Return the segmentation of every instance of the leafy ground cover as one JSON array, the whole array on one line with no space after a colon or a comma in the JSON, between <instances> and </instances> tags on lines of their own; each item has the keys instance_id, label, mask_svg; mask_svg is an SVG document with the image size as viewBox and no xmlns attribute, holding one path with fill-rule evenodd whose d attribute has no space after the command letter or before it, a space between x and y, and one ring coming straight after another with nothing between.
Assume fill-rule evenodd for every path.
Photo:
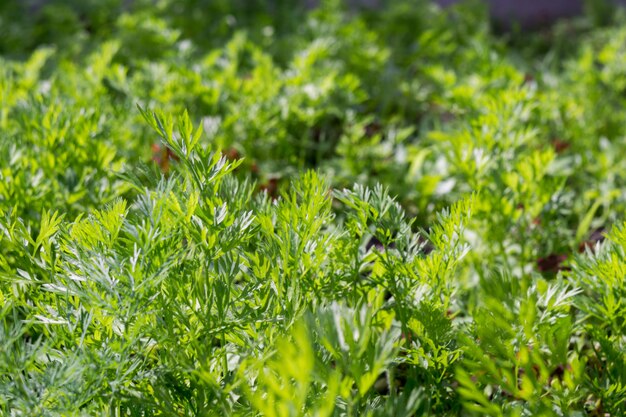
<instances>
[{"instance_id":1,"label":"leafy ground cover","mask_svg":"<svg viewBox=\"0 0 626 417\"><path fill-rule=\"evenodd\" d=\"M626 17L603 3L589 3L587 16L530 33L495 33L480 3L465 3L443 10L424 1L393 1L380 11L355 11L329 0L313 11L297 10L287 1L67 1L40 3L2 2L0 11L0 414L10 416L50 415L181 416L623 416L626 412L626 227L624 216L626 197Z\"/></svg>"}]
</instances>

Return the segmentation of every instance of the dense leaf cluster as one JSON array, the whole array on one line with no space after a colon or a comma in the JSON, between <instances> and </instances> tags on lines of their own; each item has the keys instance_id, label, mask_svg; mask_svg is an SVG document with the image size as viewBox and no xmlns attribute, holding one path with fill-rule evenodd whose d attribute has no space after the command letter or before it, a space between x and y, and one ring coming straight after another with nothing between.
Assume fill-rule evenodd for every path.
<instances>
[{"instance_id":1,"label":"dense leaf cluster","mask_svg":"<svg viewBox=\"0 0 626 417\"><path fill-rule=\"evenodd\" d=\"M0 3L0 415L329 416L620 416L626 414L626 228L624 216L626 189L626 31L622 12L590 2L588 16L530 34L494 35L482 5L467 2L444 10L422 0L391 1L380 11L356 11L331 0L308 12L286 1L69 0Z\"/></svg>"}]
</instances>

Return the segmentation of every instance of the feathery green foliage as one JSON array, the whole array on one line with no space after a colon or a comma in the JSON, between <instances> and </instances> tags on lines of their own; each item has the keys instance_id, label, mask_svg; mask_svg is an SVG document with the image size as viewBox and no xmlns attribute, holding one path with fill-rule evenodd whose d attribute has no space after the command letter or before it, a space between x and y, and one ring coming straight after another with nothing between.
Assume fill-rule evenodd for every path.
<instances>
[{"instance_id":1,"label":"feathery green foliage","mask_svg":"<svg viewBox=\"0 0 626 417\"><path fill-rule=\"evenodd\" d=\"M0 4L0 415L249 416L622 416L626 411L625 298L626 253L625 192L626 82L624 13L590 1L587 16L531 33L495 34L482 4L467 2L444 9L423 0L389 1L381 11L355 10L333 0L307 11L284 1L71 1L7 2Z\"/></svg>"}]
</instances>

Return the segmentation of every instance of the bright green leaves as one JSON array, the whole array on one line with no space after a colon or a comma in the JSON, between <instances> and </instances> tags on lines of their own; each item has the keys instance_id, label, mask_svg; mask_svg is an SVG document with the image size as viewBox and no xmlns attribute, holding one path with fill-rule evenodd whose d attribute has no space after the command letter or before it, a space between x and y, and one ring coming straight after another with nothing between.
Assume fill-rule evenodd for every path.
<instances>
[{"instance_id":1,"label":"bright green leaves","mask_svg":"<svg viewBox=\"0 0 626 417\"><path fill-rule=\"evenodd\" d=\"M341 394L349 403L358 402L367 394L377 380L389 366L397 351L396 345L400 336L400 329L376 322L376 311L372 311L362 304L357 310L335 303L329 306L317 311L315 316L309 316L309 325L317 327L318 331L319 342L329 354L329 359L345 377ZM349 390L353 383L356 388L354 394Z\"/></svg>"},{"instance_id":2,"label":"bright green leaves","mask_svg":"<svg viewBox=\"0 0 626 417\"><path fill-rule=\"evenodd\" d=\"M312 342L303 321L292 328L290 337L283 337L278 340L276 346L276 351L267 359L258 361L245 371L249 379L255 381L254 387L248 389L248 396L253 407L266 417L293 417L298 416L327 417L331 415L335 407L335 400L339 387L339 374L334 372L326 380L316 377L315 367L320 365L316 363ZM320 386L315 391L313 384Z\"/></svg>"},{"instance_id":3,"label":"bright green leaves","mask_svg":"<svg viewBox=\"0 0 626 417\"><path fill-rule=\"evenodd\" d=\"M189 115L185 112L178 118L177 133L174 132L174 124L172 116L165 116L139 108L144 118L160 136L166 146L174 152L172 159L178 159L187 169L183 172L192 178L202 195L211 195L217 191L220 179L234 170L241 164L241 160L228 163L225 157L218 152L212 151L211 147L198 146L202 131L202 124L194 131Z\"/></svg>"},{"instance_id":4,"label":"bright green leaves","mask_svg":"<svg viewBox=\"0 0 626 417\"><path fill-rule=\"evenodd\" d=\"M69 365L74 354L81 361L74 367L92 366L85 380L95 388L81 400L124 410L135 398L147 396L153 406L162 410L205 413L215 408L228 415L243 407L250 413L281 416L330 416L343 409L354 415L379 415L384 412L411 413L430 406L438 410L449 397L450 368L459 356L451 339L454 331L446 310L454 301L454 268L466 250L461 241L472 205L469 200L454 205L427 233L434 250L412 229L412 221L382 186L371 189L359 186L333 194L326 179L311 170L290 183L275 200L234 177L235 164L206 148L185 113L176 126L171 118L142 112L179 161L171 175L144 180L125 175L139 193L132 202L120 199L71 221L45 211L35 239L19 221L9 215L3 225L4 235L13 240L26 235L27 250L9 249L3 263L22 262L32 267L18 271L19 280L11 275L12 284L43 282L35 290L25 287L23 305L33 304L22 313L31 328L42 334L45 350L62 352L59 361ZM13 290L7 284L0 293L5 299ZM380 392L388 391L390 396L381 402ZM35 397L35 406L48 400ZM68 406L57 402L50 406L61 408Z\"/></svg>"},{"instance_id":5,"label":"bright green leaves","mask_svg":"<svg viewBox=\"0 0 626 417\"><path fill-rule=\"evenodd\" d=\"M174 135L174 122L172 117L165 117L162 115L158 115L154 112L150 113L146 110L139 108L140 112L144 118L153 129L158 132L163 140L175 153L179 157L184 157L186 160L190 158L199 141L202 134L202 124L199 124L195 132L188 114L186 111L178 118L176 126L178 135Z\"/></svg>"},{"instance_id":6,"label":"bright green leaves","mask_svg":"<svg viewBox=\"0 0 626 417\"><path fill-rule=\"evenodd\" d=\"M623 301L626 294L626 287L623 279L626 273L626 227L622 225L616 227L607 235L608 241L589 250L583 255L577 257L570 278L575 284L580 286L582 293L575 302L581 313L581 323L586 331L581 341L581 352L588 364L585 385L590 390L589 400L593 409L600 409L610 413L620 414L625 412L624 394L626 356L624 354L624 344L626 309Z\"/></svg>"},{"instance_id":7,"label":"bright green leaves","mask_svg":"<svg viewBox=\"0 0 626 417\"><path fill-rule=\"evenodd\" d=\"M34 251L36 251L40 248L42 244L46 243L46 247L49 248L49 241L52 236L58 231L59 226L63 219L63 216L56 213L44 212L42 216L41 223L39 230L39 233L34 243Z\"/></svg>"},{"instance_id":8,"label":"bright green leaves","mask_svg":"<svg viewBox=\"0 0 626 417\"><path fill-rule=\"evenodd\" d=\"M479 296L479 307L472 312L473 322L468 333L459 334L464 358L457 370L457 379L460 385L459 393L463 399L465 408L473 411L478 415L519 415L524 412L539 415L550 413L555 407L568 409L584 398L584 393L580 391L583 383L584 363L577 351L571 349L576 328L571 316L573 301L580 291L569 288L562 283L548 284L544 281L538 281L535 287L525 290L523 283L504 275L494 275L482 284L484 293Z\"/></svg>"},{"instance_id":9,"label":"bright green leaves","mask_svg":"<svg viewBox=\"0 0 626 417\"><path fill-rule=\"evenodd\" d=\"M121 169L126 151L118 148L120 137L112 135L116 128L110 125L111 118L92 108L85 107L85 102L71 99L51 86L55 81L39 79L36 83L32 80L39 72L45 61L41 61L42 57L51 55L41 50L38 63L28 62L23 64L11 63L15 74L0 74L0 78L12 80L12 90L5 92L10 96L3 99L7 120L0 136L0 179L0 203L6 210L10 207L18 211L26 223L34 227L40 220L40 213L49 210L59 210L71 218L95 204L102 204L112 201L126 192L128 188L115 178L115 172ZM91 99L90 104L97 107L101 99L92 97L97 93L90 92ZM31 87L26 88L22 83Z\"/></svg>"},{"instance_id":10,"label":"bright green leaves","mask_svg":"<svg viewBox=\"0 0 626 417\"><path fill-rule=\"evenodd\" d=\"M403 211L399 204L389 197L388 192L379 184L372 190L365 186L356 184L353 190L344 190L340 192L335 192L336 198L352 210L348 212L348 226L357 237L362 238L368 231L370 225L374 226L376 237L385 245L390 244L398 231L393 229L399 229L405 220L405 216Z\"/></svg>"},{"instance_id":11,"label":"bright green leaves","mask_svg":"<svg viewBox=\"0 0 626 417\"><path fill-rule=\"evenodd\" d=\"M99 245L110 248L115 243L120 232L127 213L126 204L125 200L118 200L107 209L95 211L89 218L76 220L70 231L70 237L86 247L91 247L95 248Z\"/></svg>"},{"instance_id":12,"label":"bright green leaves","mask_svg":"<svg viewBox=\"0 0 626 417\"><path fill-rule=\"evenodd\" d=\"M339 233L334 229L330 195L327 182L312 171L304 174L301 179L291 184L290 188L283 196L271 204L266 198L257 214L256 221L262 241L257 245L260 258L254 258L257 269L262 258L274 260L263 278L272 280L266 283L273 285L273 291L277 293L280 309L277 314L287 314L285 318L291 323L312 300L330 291L338 279L329 269L328 265L332 258L332 252Z\"/></svg>"},{"instance_id":13,"label":"bright green leaves","mask_svg":"<svg viewBox=\"0 0 626 417\"><path fill-rule=\"evenodd\" d=\"M239 415L253 416L572 415L623 415L626 381L624 352L626 227L614 227L605 244L596 244L613 223L621 224L625 196L624 29L618 26L598 29L569 24L519 40L513 32L506 41L492 36L484 10L470 4L443 9L420 2L398 1L375 13L345 12L341 1L331 0L305 15L284 2L213 2L135 1L130 9L115 0L82 2L79 10L50 4L28 23L16 18L21 6L0 7L0 18L6 37L0 72L0 414Z\"/></svg>"},{"instance_id":14,"label":"bright green leaves","mask_svg":"<svg viewBox=\"0 0 626 417\"><path fill-rule=\"evenodd\" d=\"M467 252L468 248L462 238L472 210L472 201L467 199L456 204L449 210L438 215L436 223L422 237L411 230L411 222L397 203L380 186L372 190L356 185L354 189L336 193L337 199L352 209L347 212L345 222L351 242L346 244L345 263L354 263L352 287L346 288L346 299L359 299L361 293L370 289L386 295L385 310L390 311L397 320L404 340L402 359L390 370L391 386L395 385L396 371L405 382L405 389L412 395L424 396L430 399L426 404L433 410L442 410L448 407L453 375L453 363L459 359L461 352L455 345L455 336L448 310L456 303L455 293L459 284L455 277L456 266Z\"/></svg>"}]
</instances>

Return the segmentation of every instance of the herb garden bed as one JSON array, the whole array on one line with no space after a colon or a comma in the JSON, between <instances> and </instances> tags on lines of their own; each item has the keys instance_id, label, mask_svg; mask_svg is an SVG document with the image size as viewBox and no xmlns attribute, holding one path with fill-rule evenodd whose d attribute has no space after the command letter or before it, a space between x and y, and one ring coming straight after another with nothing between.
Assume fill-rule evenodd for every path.
<instances>
[{"instance_id":1,"label":"herb garden bed","mask_svg":"<svg viewBox=\"0 0 626 417\"><path fill-rule=\"evenodd\" d=\"M626 199L626 20L621 10L592 6L587 16L529 34L493 35L486 10L474 2L442 9L423 1L397 1L380 11L353 12L330 0L307 12L278 2L270 10L260 2L193 1L109 1L49 2L30 19L19 1L0 4L0 415L257 416L623 416L626 412L626 228L624 214Z\"/></svg>"}]
</instances>

